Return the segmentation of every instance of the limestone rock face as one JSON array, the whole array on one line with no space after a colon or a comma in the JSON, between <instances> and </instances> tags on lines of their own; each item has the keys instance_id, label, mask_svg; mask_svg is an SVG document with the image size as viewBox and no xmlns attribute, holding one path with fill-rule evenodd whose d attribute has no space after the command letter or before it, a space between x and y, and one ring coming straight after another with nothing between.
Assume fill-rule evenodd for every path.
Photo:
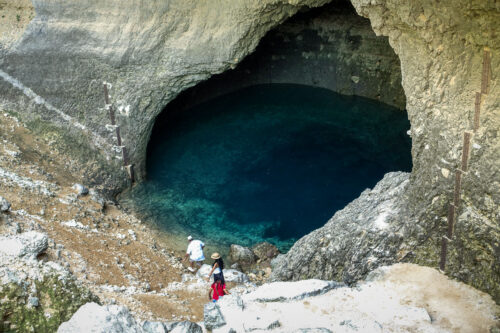
<instances>
[{"instance_id":1,"label":"limestone rock face","mask_svg":"<svg viewBox=\"0 0 500 333\"><path fill-rule=\"evenodd\" d=\"M491 297L468 286L449 279L434 269L408 264L399 264L380 268L366 281L359 283L355 288L339 287L331 288L331 281L307 280L292 282L284 282L265 284L250 292L240 296L232 294L224 296L214 304L207 305L205 310L213 309L221 324L212 327L212 332L216 333L257 331L262 332L387 332L446 332L454 331L471 332L488 331L496 325L495 313L498 309Z\"/></svg>"},{"instance_id":2,"label":"limestone rock face","mask_svg":"<svg viewBox=\"0 0 500 333\"><path fill-rule=\"evenodd\" d=\"M254 52L249 55L234 69L212 77L209 81L203 82L186 91L167 107L167 112L171 110L178 112L218 96L253 85L282 83L299 84L325 88L342 94L368 97L402 109L406 108L406 100L401 83L401 71L399 59L390 45L386 36L376 36L368 19L359 16L348 1L334 1L324 6L299 13L270 31L262 39Z\"/></svg>"},{"instance_id":3,"label":"limestone rock face","mask_svg":"<svg viewBox=\"0 0 500 333\"><path fill-rule=\"evenodd\" d=\"M206 328L210 330L216 328L220 327L225 325L226 323L220 311L220 308L214 303L207 303L204 307L204 323Z\"/></svg>"},{"instance_id":4,"label":"limestone rock face","mask_svg":"<svg viewBox=\"0 0 500 333\"><path fill-rule=\"evenodd\" d=\"M409 195L406 204L417 217L407 240L411 254L407 259L424 265L438 266L441 238L446 232L448 205L452 202L455 185L455 170L461 168L464 131L473 131L476 93L481 92L482 84L487 84L486 94L481 95L479 126L472 136L467 172L462 175L460 193L461 200L457 210L453 242L449 244L446 272L459 279L491 293L496 300L500 300L500 265L498 248L500 244L500 143L498 130L500 126L500 86L497 81L500 70L500 37L497 33L500 12L494 3L481 1L450 1L438 2L423 0L416 2L393 0L352 0L353 4L360 15L369 18L375 32L389 37L389 41L401 61L402 80L407 99L407 109L411 126L413 168L410 179ZM482 82L484 50L490 50L491 64Z\"/></svg>"},{"instance_id":5,"label":"limestone rock face","mask_svg":"<svg viewBox=\"0 0 500 333\"><path fill-rule=\"evenodd\" d=\"M262 285L256 290L251 293L247 294L242 297L244 301L267 302L276 302L283 301L298 300L313 296L320 295L325 293L332 289L343 287L343 285L332 281L325 281L313 279L308 280L292 282L275 282Z\"/></svg>"},{"instance_id":6,"label":"limestone rock face","mask_svg":"<svg viewBox=\"0 0 500 333\"><path fill-rule=\"evenodd\" d=\"M51 261L39 261L35 259L36 255L47 248L47 235L37 232L27 232L22 234L10 237L4 236L0 241L0 298L2 302L0 309L0 315L3 319L0 325L0 331L5 332L17 331L24 332L55 332L61 323L69 319L78 309L81 305L88 302L97 301L96 297L86 288L79 284L71 273L60 265ZM47 317L47 313L53 314Z\"/></svg>"},{"instance_id":7,"label":"limestone rock face","mask_svg":"<svg viewBox=\"0 0 500 333\"><path fill-rule=\"evenodd\" d=\"M270 263L273 267L271 279L276 280L294 280L316 278L327 280L333 279L347 283L351 283L358 280L370 271L379 266L397 261L405 250L406 245L405 240L411 227L415 222L415 218L409 215L406 204L409 186L409 173L389 173L371 190L365 190L361 195L342 210L337 212L323 227L316 230L297 241L287 254L279 256Z\"/></svg>"},{"instance_id":8,"label":"limestone rock face","mask_svg":"<svg viewBox=\"0 0 500 333\"><path fill-rule=\"evenodd\" d=\"M46 121L51 125L59 125L53 131L91 147L91 155L72 144L67 150L82 158L82 164L94 172L104 169L119 170L123 164L121 151L116 140L114 128L108 129L111 122L104 103L103 82L109 82L111 101L115 106L116 122L120 127L122 143L128 150L128 156L138 170L143 171L146 147L155 117L179 92L215 74L232 68L256 47L261 37L269 30L297 12L302 6L321 6L329 0L273 0L242 2L227 0L215 3L180 0L167 1L155 0L145 4L139 1L75 1L62 4L41 0L33 3L36 14L17 43L3 43L0 38L0 90L3 104L26 106L21 118L28 122L36 120L36 127L43 132L47 132L38 119ZM102 179L89 171L89 184L106 181L112 186L111 179ZM123 181L126 176L124 172L117 176Z\"/></svg>"}]
</instances>

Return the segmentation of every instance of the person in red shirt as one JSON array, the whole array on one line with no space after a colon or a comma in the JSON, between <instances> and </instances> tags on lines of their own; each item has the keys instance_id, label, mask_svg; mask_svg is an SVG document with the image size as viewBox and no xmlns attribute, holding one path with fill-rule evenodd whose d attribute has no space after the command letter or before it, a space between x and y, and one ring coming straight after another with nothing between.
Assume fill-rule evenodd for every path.
<instances>
[{"instance_id":1,"label":"person in red shirt","mask_svg":"<svg viewBox=\"0 0 500 333\"><path fill-rule=\"evenodd\" d=\"M215 281L211 286L211 288L209 292L209 299L213 301L215 303L218 299L226 294L230 294L226 289L226 285L222 283L221 279L219 277L215 277Z\"/></svg>"}]
</instances>

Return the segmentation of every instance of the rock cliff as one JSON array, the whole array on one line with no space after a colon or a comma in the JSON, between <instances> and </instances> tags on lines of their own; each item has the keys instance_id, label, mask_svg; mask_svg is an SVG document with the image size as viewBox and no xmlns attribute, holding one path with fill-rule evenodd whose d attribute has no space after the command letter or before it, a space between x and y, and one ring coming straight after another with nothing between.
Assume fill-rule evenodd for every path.
<instances>
[{"instance_id":1,"label":"rock cliff","mask_svg":"<svg viewBox=\"0 0 500 333\"><path fill-rule=\"evenodd\" d=\"M407 98L407 108L411 124L413 167L407 191L398 200L398 204L407 207L397 216L400 221L415 221L404 229L404 236L399 242L401 252L391 260L405 260L438 267L442 238L446 233L449 204L456 202L454 232L450 243L446 269L451 275L493 294L496 300L500 299L500 267L498 257L500 233L500 174L498 129L500 124L500 112L498 95L499 37L495 32L495 23L500 17L499 9L488 2L443 2L421 1L417 3L400 1L352 1L358 13L369 18L376 33L389 36L389 41L401 60L403 84ZM375 255L376 260L385 258L385 251L393 251L386 240L382 246L374 246L372 250L381 252ZM348 274L350 262L333 268L330 277ZM310 278L324 274L321 269L313 269L314 261L308 266ZM305 242L319 251L322 245L309 242L303 239L297 242L296 247ZM464 143L464 132L473 133L469 146ZM369 219L363 219L364 229L376 227ZM470 156L464 164L463 151ZM287 260L295 261L291 250ZM347 242L353 241L352 236L347 236ZM378 208L369 215L376 216ZM333 228L330 223L322 229ZM286 270L287 265L280 264Z\"/></svg>"},{"instance_id":2,"label":"rock cliff","mask_svg":"<svg viewBox=\"0 0 500 333\"><path fill-rule=\"evenodd\" d=\"M348 1L335 1L322 7L302 11L270 31L262 39L254 52L247 56L236 68L215 76L185 91L171 103L167 107L164 113L178 112L218 96L252 85L275 83L292 83L325 88L342 94L368 97L402 109L406 107L405 95L401 83L401 72L399 59L389 44L386 36L376 36L370 25L369 20L358 15Z\"/></svg>"},{"instance_id":3,"label":"rock cliff","mask_svg":"<svg viewBox=\"0 0 500 333\"><path fill-rule=\"evenodd\" d=\"M102 189L119 189L127 177L122 164L134 164L139 176L143 176L145 149L155 118L165 105L182 91L213 75L235 67L245 56L253 51L265 33L305 6L322 6L328 0L309 0L221 1L216 4L182 0L141 2L137 1L59 1L37 0L33 4L36 15L27 26L24 17L18 21L15 33L0 38L0 104L4 109L23 110L19 116L33 131L58 143L71 155L79 157L90 185L101 184ZM500 20L499 6L491 1L450 0L437 2L430 0L409 1L399 0L352 0L357 13L370 19L375 34L386 36L401 62L402 83L405 93L411 126L413 169L402 201L398 203L415 221L405 240L409 251L401 258L428 265L437 266L442 235L446 233L448 207L458 187L455 232L449 249L447 273L493 294L498 301L500 294L499 240L500 236L500 141L497 136L500 125L498 70L500 45L497 25ZM104 106L103 81L110 82L110 99L116 110L116 124L120 126L121 142L117 141L116 131ZM473 133L469 148L466 144L470 158L462 165L463 136L466 131ZM459 181L455 187L455 169L461 169ZM120 144L126 147L128 154L122 155L123 149Z\"/></svg>"}]
</instances>

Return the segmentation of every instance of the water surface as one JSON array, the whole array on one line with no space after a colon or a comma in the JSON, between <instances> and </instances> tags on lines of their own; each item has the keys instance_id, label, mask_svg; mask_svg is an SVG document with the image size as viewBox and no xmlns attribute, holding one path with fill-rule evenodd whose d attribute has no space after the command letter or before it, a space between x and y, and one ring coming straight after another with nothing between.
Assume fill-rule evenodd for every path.
<instances>
[{"instance_id":1,"label":"water surface","mask_svg":"<svg viewBox=\"0 0 500 333\"><path fill-rule=\"evenodd\" d=\"M274 84L250 87L212 100L185 111L156 126L148 148L147 167L148 180L121 196L122 203L129 206L167 232L177 234L190 234L207 242L223 247L233 243L249 246L264 240L272 242L284 252L300 237L321 226L338 210L357 197L364 189L373 187L388 171L411 171L410 140L406 133L410 126L405 112L365 98L343 96L324 89L298 85Z\"/></svg>"}]
</instances>

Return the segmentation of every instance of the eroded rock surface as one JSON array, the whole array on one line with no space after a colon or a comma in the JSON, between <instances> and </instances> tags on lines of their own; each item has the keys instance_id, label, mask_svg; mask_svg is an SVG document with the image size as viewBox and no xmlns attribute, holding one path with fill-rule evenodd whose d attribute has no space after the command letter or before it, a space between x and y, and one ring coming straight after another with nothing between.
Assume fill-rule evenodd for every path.
<instances>
[{"instance_id":1,"label":"eroded rock surface","mask_svg":"<svg viewBox=\"0 0 500 333\"><path fill-rule=\"evenodd\" d=\"M247 332L255 330L278 332L445 332L453 331L470 332L488 331L499 324L495 317L498 309L491 297L470 287L452 280L433 269L409 264L398 264L380 268L373 273L368 280L359 284L354 288L342 287L331 290L331 282L327 281L307 280L295 282L283 282L279 288L273 284L265 284L246 294L225 296L215 304L207 305L204 317L218 324L213 326L213 332ZM281 297L261 297L271 292L277 295L281 293ZM303 295L299 297L289 297L293 295Z\"/></svg>"},{"instance_id":2,"label":"eroded rock surface","mask_svg":"<svg viewBox=\"0 0 500 333\"><path fill-rule=\"evenodd\" d=\"M500 300L500 265L498 249L500 245L500 144L498 129L500 125L500 108L498 76L500 69L500 35L496 34L500 13L497 6L491 2L466 0L437 2L426 0L415 2L394 0L384 1L353 0L353 4L359 14L369 18L375 33L389 36L389 42L401 60L402 80L407 99L407 109L411 125L413 168L407 205L417 217L414 230L408 240L415 242L411 261L438 267L441 238L446 233L448 206L452 201L455 184L455 170L462 167L462 151L464 132L473 130L476 93L481 91L482 84L487 84L486 94L481 95L480 114L480 124L472 137L467 172L461 179L461 201L458 208L453 241L450 245L446 270L449 274L492 294L496 300ZM483 82L483 61L485 49L491 54L491 66L486 71Z\"/></svg>"},{"instance_id":3,"label":"eroded rock surface","mask_svg":"<svg viewBox=\"0 0 500 333\"><path fill-rule=\"evenodd\" d=\"M122 140L141 177L144 170L146 147L155 117L179 92L215 74L232 68L256 47L261 37L269 30L297 12L302 6L321 6L329 0L323 0L236 2L228 0L216 3L176 0L167 2L156 0L145 4L135 1L125 3L116 0L109 2L68 2L63 5L45 1L35 1L34 8L36 15L27 28L22 38L15 44L0 43L0 88L3 104L25 104L30 111L21 115L26 122L37 120L32 127L43 133L52 130L58 133L60 141L67 146L68 153L80 158L85 168L89 169L90 184L106 182L110 186L117 186L127 177L123 171L114 179L97 177L90 172L94 163L94 170L120 170L122 154L115 137L114 127L108 130L106 126L111 124L108 112L104 108L103 81L109 82L111 98L116 110L116 122L120 127Z\"/></svg>"},{"instance_id":4,"label":"eroded rock surface","mask_svg":"<svg viewBox=\"0 0 500 333\"><path fill-rule=\"evenodd\" d=\"M12 236L8 236L0 237L0 254L2 255L14 257L25 257L34 259L40 254L46 250L48 246L48 239L47 235L39 232L34 231L30 231L19 235Z\"/></svg>"},{"instance_id":5,"label":"eroded rock surface","mask_svg":"<svg viewBox=\"0 0 500 333\"><path fill-rule=\"evenodd\" d=\"M67 322L60 325L57 331L59 333L87 332L106 333L165 333L169 332L174 333L201 333L202 329L198 324L187 321L166 323L145 321L143 324L138 323L126 307L115 305L102 306L96 303L91 302L83 305Z\"/></svg>"}]
</instances>

